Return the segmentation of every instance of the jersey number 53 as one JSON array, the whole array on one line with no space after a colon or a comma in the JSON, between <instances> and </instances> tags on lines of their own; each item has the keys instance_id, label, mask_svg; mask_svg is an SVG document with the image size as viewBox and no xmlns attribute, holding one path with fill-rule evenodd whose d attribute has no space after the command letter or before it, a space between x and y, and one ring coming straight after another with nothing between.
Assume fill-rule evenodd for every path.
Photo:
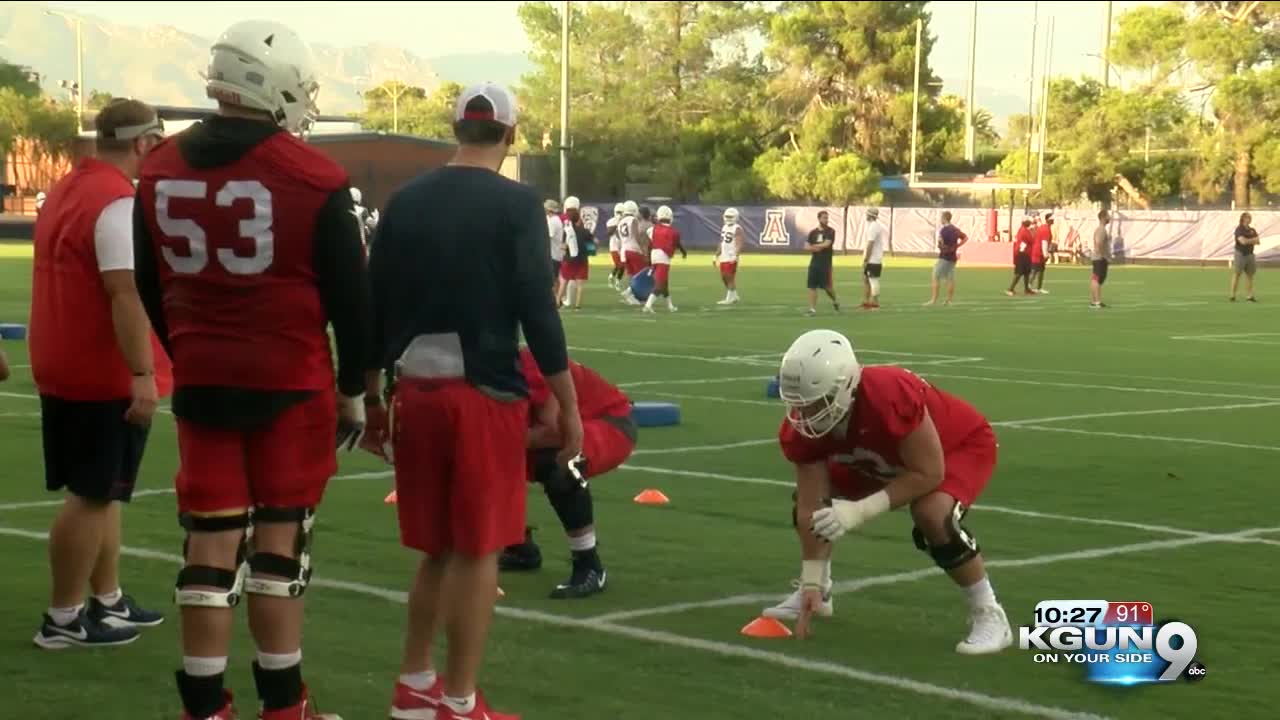
<instances>
[{"instance_id":1,"label":"jersey number 53","mask_svg":"<svg viewBox=\"0 0 1280 720\"><path fill-rule=\"evenodd\" d=\"M233 275L250 275L264 273L272 265L274 250L272 199L270 191L257 180L228 180L214 195L213 204L220 208L230 208L238 199L252 200L253 215L238 222L239 237L253 241L254 253L248 256L238 254L231 248L217 248L214 255L218 264ZM208 200L210 189L207 182L192 180L159 180L155 187L155 198L157 222L161 231L170 240L185 239L185 243L166 242L161 249L161 254L173 272L180 274L198 274L208 266L210 255L206 231L194 219L173 217L170 213L170 203L173 198Z\"/></svg>"}]
</instances>

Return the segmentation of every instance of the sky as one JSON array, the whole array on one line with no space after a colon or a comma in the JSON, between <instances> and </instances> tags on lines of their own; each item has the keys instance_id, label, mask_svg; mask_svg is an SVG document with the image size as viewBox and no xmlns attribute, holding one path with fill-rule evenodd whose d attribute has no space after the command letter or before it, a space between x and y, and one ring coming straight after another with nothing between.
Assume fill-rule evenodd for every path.
<instances>
[{"instance_id":1,"label":"sky","mask_svg":"<svg viewBox=\"0 0 1280 720\"><path fill-rule=\"evenodd\" d=\"M526 50L529 46L515 11L520 2L363 2L133 2L127 1L51 2L53 7L110 18L129 25L167 24L188 32L212 36L231 19L263 18L287 23L311 42L343 46L377 43L396 45L425 58L462 52ZM1072 75L1099 73L1100 60L1087 55L1100 51L1105 2L1099 0L1002 2L983 0L979 3L979 27L976 72L980 96L1000 96L1005 104L1027 96L1033 16L1038 6L1036 73L1040 75L1047 19L1056 18L1051 72ZM944 80L944 91L963 95L968 52L971 3L967 0L931 2L932 30L938 39L931 60L935 72ZM1113 2L1115 16L1143 2Z\"/></svg>"}]
</instances>

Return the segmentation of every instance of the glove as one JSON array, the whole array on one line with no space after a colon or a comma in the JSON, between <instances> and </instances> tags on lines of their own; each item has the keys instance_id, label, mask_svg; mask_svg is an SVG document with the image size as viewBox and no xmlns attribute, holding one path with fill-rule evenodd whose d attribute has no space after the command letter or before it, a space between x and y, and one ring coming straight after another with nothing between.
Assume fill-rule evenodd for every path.
<instances>
[{"instance_id":1,"label":"glove","mask_svg":"<svg viewBox=\"0 0 1280 720\"><path fill-rule=\"evenodd\" d=\"M366 426L366 416L362 396L349 397L339 394L338 399L338 419L336 435L336 446L339 451L350 452L358 448Z\"/></svg>"},{"instance_id":2,"label":"glove","mask_svg":"<svg viewBox=\"0 0 1280 720\"><path fill-rule=\"evenodd\" d=\"M569 474L579 483L582 488L588 488L587 469L587 460L583 454L580 453L570 460L567 466Z\"/></svg>"},{"instance_id":3,"label":"glove","mask_svg":"<svg viewBox=\"0 0 1280 720\"><path fill-rule=\"evenodd\" d=\"M827 542L833 542L848 532L857 528L873 517L889 509L888 493L881 491L860 501L833 500L830 506L821 508L811 515L811 532Z\"/></svg>"}]
</instances>

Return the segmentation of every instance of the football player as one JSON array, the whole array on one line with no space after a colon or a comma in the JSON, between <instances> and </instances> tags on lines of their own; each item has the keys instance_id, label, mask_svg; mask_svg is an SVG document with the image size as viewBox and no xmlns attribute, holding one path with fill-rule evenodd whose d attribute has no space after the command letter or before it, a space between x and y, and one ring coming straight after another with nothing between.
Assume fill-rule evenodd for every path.
<instances>
[{"instance_id":1,"label":"football player","mask_svg":"<svg viewBox=\"0 0 1280 720\"><path fill-rule=\"evenodd\" d=\"M657 224L651 228L651 246L650 257L654 270L654 287L646 301L643 310L648 313L653 313L655 298L659 296L665 297L669 311L675 313L677 309L670 296L669 277L671 262L677 249L681 254L682 259L687 259L687 253L681 242L680 232L672 226L674 214L671 208L665 205L658 208L656 215Z\"/></svg>"},{"instance_id":2,"label":"football player","mask_svg":"<svg viewBox=\"0 0 1280 720\"><path fill-rule=\"evenodd\" d=\"M530 388L531 414L527 443L530 480L541 484L565 531L572 555L571 576L553 590L550 597L554 599L584 598L604 591L607 577L597 550L592 499L587 481L616 469L632 454L638 435L637 427L630 416L630 401L623 392L586 366L570 361L569 368L577 392L584 433L582 460L570 469L555 463L555 456L561 445L558 424L559 407L529 351L524 348L521 353L522 368ZM502 570L535 570L541 566L541 551L526 528L525 543L507 547L499 559Z\"/></svg>"},{"instance_id":3,"label":"football player","mask_svg":"<svg viewBox=\"0 0 1280 720\"><path fill-rule=\"evenodd\" d=\"M316 118L317 75L308 45L288 27L271 21L246 21L231 26L212 47L205 91L219 103L217 113L155 147L143 165L133 225L138 289L152 323L173 359L176 388L173 396L180 460L176 483L180 522L187 532L175 596L182 618L183 667L175 674L186 720L234 720L237 714L224 683L237 603L245 598L257 657L251 668L261 703L260 720L338 720L338 715L318 714L301 672L304 593L312 576L311 538L318 505L337 466L335 447L354 450L365 421L365 384L369 292L361 236L346 172L325 154L299 138ZM332 324L337 354L337 386L327 326Z\"/></svg>"},{"instance_id":4,"label":"football player","mask_svg":"<svg viewBox=\"0 0 1280 720\"><path fill-rule=\"evenodd\" d=\"M996 465L997 444L993 429L979 412L963 400L937 389L909 371L895 366L860 367L849 339L833 330L813 330L799 337L784 355L780 369L780 396L788 411L778 434L783 455L795 466L796 488L793 516L804 559L797 591L778 605L765 610L766 616L797 620L797 635L807 636L812 615L832 615L831 544L883 512L906 507L914 520L912 539L962 590L969 601L970 632L956 647L956 652L973 655L998 652L1012 644L1011 629L987 577L977 540L962 521L987 483Z\"/></svg>"},{"instance_id":5,"label":"football player","mask_svg":"<svg viewBox=\"0 0 1280 720\"><path fill-rule=\"evenodd\" d=\"M581 204L579 198L572 196L565 199L564 206L565 213L564 228L565 258L560 267L560 277L563 282L563 307L581 310L582 296L589 277L590 247L592 240L591 233L584 226L581 214Z\"/></svg>"},{"instance_id":6,"label":"football player","mask_svg":"<svg viewBox=\"0 0 1280 720\"><path fill-rule=\"evenodd\" d=\"M718 247L712 264L718 266L722 282L726 289L726 296L716 304L722 305L735 304L739 301L736 283L736 275L739 258L745 244L745 232L738 223L739 213L736 208L729 208L724 211L721 233L721 242Z\"/></svg>"},{"instance_id":7,"label":"football player","mask_svg":"<svg viewBox=\"0 0 1280 720\"><path fill-rule=\"evenodd\" d=\"M644 270L647 265L644 252L638 204L630 200L623 203L623 214L618 223L617 229L621 245L627 279L624 283L622 294L623 301L631 305L640 305L641 301L634 295L629 281Z\"/></svg>"},{"instance_id":8,"label":"football player","mask_svg":"<svg viewBox=\"0 0 1280 720\"><path fill-rule=\"evenodd\" d=\"M606 221L606 229L610 253L614 265L609 277L610 287L616 290L620 290L622 286L622 281L625 271L625 266L622 256L622 248L621 239L618 234L617 227L623 216L624 203L615 203L613 216Z\"/></svg>"},{"instance_id":9,"label":"football player","mask_svg":"<svg viewBox=\"0 0 1280 720\"><path fill-rule=\"evenodd\" d=\"M368 209L362 205L362 193L360 189L356 187L350 187L350 193L353 204L353 211L360 226L362 243L367 247L370 234L368 222L370 217Z\"/></svg>"},{"instance_id":10,"label":"football player","mask_svg":"<svg viewBox=\"0 0 1280 720\"><path fill-rule=\"evenodd\" d=\"M1006 291L1007 296L1014 296L1019 279L1023 282L1025 295L1033 295L1030 286L1030 278L1032 271L1032 249L1035 243L1032 227L1033 221L1031 217L1024 217L1016 234L1013 251L1014 277L1010 286Z\"/></svg>"}]
</instances>

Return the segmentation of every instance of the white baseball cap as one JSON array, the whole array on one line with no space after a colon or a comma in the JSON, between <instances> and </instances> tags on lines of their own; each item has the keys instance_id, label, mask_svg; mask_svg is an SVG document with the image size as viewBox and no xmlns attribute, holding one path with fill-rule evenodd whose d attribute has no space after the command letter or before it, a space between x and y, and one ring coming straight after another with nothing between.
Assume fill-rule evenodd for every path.
<instances>
[{"instance_id":1,"label":"white baseball cap","mask_svg":"<svg viewBox=\"0 0 1280 720\"><path fill-rule=\"evenodd\" d=\"M470 119L495 121L507 127L514 127L517 119L517 107L513 96L505 87L492 83L483 83L466 88L459 96L455 108L455 121ZM487 101L487 107L482 103L472 103L477 100ZM468 112L467 105L473 105L473 109ZM477 109L476 104L483 105Z\"/></svg>"}]
</instances>

